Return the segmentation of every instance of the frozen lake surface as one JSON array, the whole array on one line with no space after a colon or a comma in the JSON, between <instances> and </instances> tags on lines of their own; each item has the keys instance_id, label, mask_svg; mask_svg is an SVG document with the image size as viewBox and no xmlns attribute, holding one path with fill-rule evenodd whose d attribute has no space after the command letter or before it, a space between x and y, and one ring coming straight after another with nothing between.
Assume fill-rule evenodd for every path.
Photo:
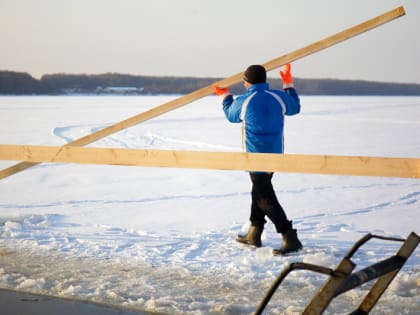
<instances>
[{"instance_id":1,"label":"frozen lake surface","mask_svg":"<svg viewBox=\"0 0 420 315\"><path fill-rule=\"evenodd\" d=\"M419 233L420 181L413 179L335 176L277 173L273 182L280 201L298 229L305 250L291 257L272 257L271 248L280 246L281 239L269 222L263 235L263 247L258 249L247 248L235 242L236 234L247 230L250 202L250 183L247 172L62 164L42 164L0 181L0 287L24 291L105 303L129 309L178 314L251 314L279 272L291 262L300 261L334 268L354 243L368 232L404 238L412 231ZM302 96L302 114L286 118L285 153L413 157L420 157L420 97L316 97ZM0 97L0 144L61 145L166 102L177 96L142 96L138 97ZM208 97L194 103L100 140L89 146L106 147L220 151L241 151L241 127L226 121L218 97ZM418 248L370 314L420 314L420 253ZM288 277L267 308L270 314L299 314L326 278L321 275L300 271ZM401 244L372 240L354 257L359 269L395 253ZM324 314L345 314L353 310L368 290L369 286L341 295ZM0 161L1 169L16 163L8 161Z\"/></svg>"}]
</instances>

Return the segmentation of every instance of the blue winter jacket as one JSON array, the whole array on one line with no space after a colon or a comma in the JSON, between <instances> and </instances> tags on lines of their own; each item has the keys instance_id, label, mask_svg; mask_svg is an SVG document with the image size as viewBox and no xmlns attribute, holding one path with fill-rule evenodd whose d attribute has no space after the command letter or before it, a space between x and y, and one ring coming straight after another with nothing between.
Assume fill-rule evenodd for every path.
<instances>
[{"instance_id":1,"label":"blue winter jacket","mask_svg":"<svg viewBox=\"0 0 420 315\"><path fill-rule=\"evenodd\" d=\"M235 98L231 95L227 96L223 101L223 109L227 118L230 122L237 123L242 122L243 126L243 141L246 152L271 153L283 153L283 141L284 115L293 115L300 112L300 101L297 93L294 88L289 88L284 91L276 90L269 90L269 85L266 83L258 83L250 86L246 93Z\"/></svg>"}]
</instances>

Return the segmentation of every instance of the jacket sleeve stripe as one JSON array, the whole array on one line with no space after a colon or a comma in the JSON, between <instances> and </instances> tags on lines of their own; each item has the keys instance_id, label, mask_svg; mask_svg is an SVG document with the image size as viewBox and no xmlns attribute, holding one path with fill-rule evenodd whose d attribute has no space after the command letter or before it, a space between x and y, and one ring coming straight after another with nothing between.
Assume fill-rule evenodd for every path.
<instances>
[{"instance_id":1,"label":"jacket sleeve stripe","mask_svg":"<svg viewBox=\"0 0 420 315\"><path fill-rule=\"evenodd\" d=\"M242 106L240 117L241 121L245 122L245 118L248 105L251 100L255 95L258 92L255 92L246 98Z\"/></svg>"},{"instance_id":2,"label":"jacket sleeve stripe","mask_svg":"<svg viewBox=\"0 0 420 315\"><path fill-rule=\"evenodd\" d=\"M282 113L285 114L286 112L286 106L284 102L280 96L270 91L267 90L263 91L269 94L275 98L280 105L282 109Z\"/></svg>"},{"instance_id":3,"label":"jacket sleeve stripe","mask_svg":"<svg viewBox=\"0 0 420 315\"><path fill-rule=\"evenodd\" d=\"M255 92L246 98L242 106L240 117L240 118L242 122L242 149L245 153L246 149L246 130L245 132L246 126L246 113L248 105L251 100L255 95L258 92Z\"/></svg>"}]
</instances>

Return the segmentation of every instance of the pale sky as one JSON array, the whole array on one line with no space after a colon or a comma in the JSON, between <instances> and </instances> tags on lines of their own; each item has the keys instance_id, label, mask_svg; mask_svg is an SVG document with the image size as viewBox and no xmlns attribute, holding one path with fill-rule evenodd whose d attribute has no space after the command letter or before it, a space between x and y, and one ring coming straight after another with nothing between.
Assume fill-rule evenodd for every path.
<instances>
[{"instance_id":1,"label":"pale sky","mask_svg":"<svg viewBox=\"0 0 420 315\"><path fill-rule=\"evenodd\" d=\"M420 0L397 1L389 0L287 0L211 0L4 0L0 0L0 70L7 70L27 72L37 78L44 74L63 72L68 73L97 73L114 72L138 75L213 77L227 77L242 71L249 65L262 63L298 49L360 23L402 5L406 11L406 15L385 25L323 51L294 62L292 66L293 76L303 78L325 78L356 79L395 82L420 83ZM275 76L278 72L272 72L269 76Z\"/></svg>"}]
</instances>

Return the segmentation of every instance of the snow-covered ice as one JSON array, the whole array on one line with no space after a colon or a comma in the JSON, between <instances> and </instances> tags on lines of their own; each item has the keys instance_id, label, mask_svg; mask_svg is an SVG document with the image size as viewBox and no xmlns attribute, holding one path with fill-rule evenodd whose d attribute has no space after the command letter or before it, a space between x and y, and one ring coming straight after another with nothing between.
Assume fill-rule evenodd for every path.
<instances>
[{"instance_id":1,"label":"snow-covered ice","mask_svg":"<svg viewBox=\"0 0 420 315\"><path fill-rule=\"evenodd\" d=\"M130 309L177 314L251 314L279 272L291 262L298 261L334 268L354 243L368 232L404 238L412 231L419 233L420 181L415 179L337 176L277 173L273 181L280 201L298 229L305 250L291 257L272 257L271 248L280 246L281 239L269 222L263 235L264 248L251 249L235 242L235 235L247 229L250 199L250 183L247 172L64 164L41 164L0 181L0 287L111 304ZM420 157L420 97L316 97L302 96L302 114L286 119L286 153ZM173 99L178 96L91 97L0 97L0 144L61 145ZM209 97L98 141L90 146L105 147L241 151L240 125L227 123L223 115L218 97ZM420 253L417 249L376 306L371 314L420 314ZM291 274L279 289L267 308L270 314L298 314L325 280L324 276L304 271ZM358 269L394 254L401 244L377 240L366 243L354 258ZM345 314L353 310L370 287L366 285L337 298L324 314ZM0 161L0 168L16 164L10 161Z\"/></svg>"}]
</instances>

